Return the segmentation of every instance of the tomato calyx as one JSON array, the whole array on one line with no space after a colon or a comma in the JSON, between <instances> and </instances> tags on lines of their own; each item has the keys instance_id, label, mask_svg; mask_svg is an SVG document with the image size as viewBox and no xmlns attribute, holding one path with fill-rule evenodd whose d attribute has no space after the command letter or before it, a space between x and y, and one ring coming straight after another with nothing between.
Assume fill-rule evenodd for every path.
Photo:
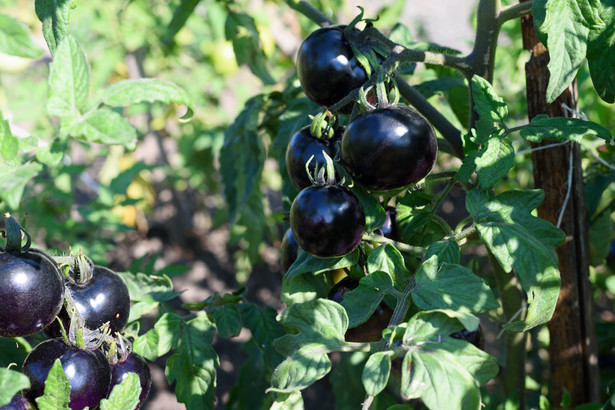
<instances>
[{"instance_id":1,"label":"tomato calyx","mask_svg":"<svg viewBox=\"0 0 615 410\"><path fill-rule=\"evenodd\" d=\"M325 186L342 185L345 180L343 177L339 184L336 181L336 175L335 166L331 157L323 150L322 152L326 163L321 167L316 166L313 175L310 171L309 165L314 158L313 154L306 163L305 167L309 178L312 185Z\"/></svg>"},{"instance_id":2,"label":"tomato calyx","mask_svg":"<svg viewBox=\"0 0 615 410\"><path fill-rule=\"evenodd\" d=\"M4 235L7 241L5 248L0 248L0 251L13 254L18 254L27 252L30 248L31 244L31 238L27 231L23 229L11 215L8 211L4 213L5 223L5 231ZM25 236L26 244L22 246L22 234Z\"/></svg>"}]
</instances>

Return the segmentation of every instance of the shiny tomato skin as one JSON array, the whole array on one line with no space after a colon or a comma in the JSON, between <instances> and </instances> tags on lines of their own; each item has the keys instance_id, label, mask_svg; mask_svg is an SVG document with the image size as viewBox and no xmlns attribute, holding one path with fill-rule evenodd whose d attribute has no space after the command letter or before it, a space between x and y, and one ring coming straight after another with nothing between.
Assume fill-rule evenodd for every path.
<instances>
[{"instance_id":1,"label":"shiny tomato skin","mask_svg":"<svg viewBox=\"0 0 615 410\"><path fill-rule=\"evenodd\" d=\"M306 252L314 256L324 258L341 256L349 253L357 247L365 230L365 215L362 207L356 196L346 188L336 185L314 185L304 189L295 197L290 210L290 224L295 238L300 247Z\"/></svg>"},{"instance_id":2,"label":"shiny tomato skin","mask_svg":"<svg viewBox=\"0 0 615 410\"><path fill-rule=\"evenodd\" d=\"M121 383L128 375L130 373L135 373L139 376L140 384L142 389L139 398L139 403L137 409L141 407L146 399L151 388L152 380L150 368L147 363L142 357L132 351L131 353L121 361L111 366L111 385L109 391L110 394L114 386Z\"/></svg>"},{"instance_id":3,"label":"shiny tomato skin","mask_svg":"<svg viewBox=\"0 0 615 410\"><path fill-rule=\"evenodd\" d=\"M312 184L306 171L306 163L313 157L309 164L309 169L313 176L316 167L321 168L325 165L325 159L323 151L332 159L336 156L336 142L339 141L343 132L343 128L337 129L332 139L317 138L312 135L310 131L310 126L307 126L295 133L288 144L285 157L287 170L290 179L296 188L300 190L309 186Z\"/></svg>"},{"instance_id":4,"label":"shiny tomato skin","mask_svg":"<svg viewBox=\"0 0 615 410\"><path fill-rule=\"evenodd\" d=\"M101 266L95 266L92 278L83 284L72 283L68 283L67 286L70 290L77 309L84 318L86 327L93 330L98 328L108 321L111 323L109 329L113 333L121 331L127 323L130 311L130 298L128 290L121 277L109 269Z\"/></svg>"},{"instance_id":5,"label":"shiny tomato skin","mask_svg":"<svg viewBox=\"0 0 615 410\"><path fill-rule=\"evenodd\" d=\"M298 51L296 64L298 77L305 93L311 100L320 105L330 106L342 99L351 91L366 82L368 78L364 69L355 57L351 47L344 35L345 25L334 25L318 29L311 33L301 44Z\"/></svg>"},{"instance_id":6,"label":"shiny tomato skin","mask_svg":"<svg viewBox=\"0 0 615 410\"><path fill-rule=\"evenodd\" d=\"M297 258L299 245L297 243L290 227L284 234L281 247L280 260L282 271L282 275L286 273Z\"/></svg>"},{"instance_id":7,"label":"shiny tomato skin","mask_svg":"<svg viewBox=\"0 0 615 410\"><path fill-rule=\"evenodd\" d=\"M57 265L49 256L38 250L30 249L29 251L16 254L4 252L0 252L0 337L13 337L26 336L38 332L47 326L55 319L63 305L65 288L64 279Z\"/></svg>"},{"instance_id":8,"label":"shiny tomato skin","mask_svg":"<svg viewBox=\"0 0 615 410\"><path fill-rule=\"evenodd\" d=\"M435 163L437 155L437 138L430 124L416 111L407 106L399 105L385 108L380 108L360 114L349 124L342 138L341 149L341 163L356 182L373 191L384 191L400 188L418 182L430 173Z\"/></svg>"},{"instance_id":9,"label":"shiny tomato skin","mask_svg":"<svg viewBox=\"0 0 615 410\"><path fill-rule=\"evenodd\" d=\"M44 385L50 371L56 359L59 359L71 387L69 407L74 410L79 410L88 407L92 408L108 395L111 378L111 371L109 363L104 355L98 350L84 350L66 344L60 339L49 339L37 345L27 356L22 367L22 372L30 378L31 388L24 391L24 396L33 402L44 393Z\"/></svg>"}]
</instances>

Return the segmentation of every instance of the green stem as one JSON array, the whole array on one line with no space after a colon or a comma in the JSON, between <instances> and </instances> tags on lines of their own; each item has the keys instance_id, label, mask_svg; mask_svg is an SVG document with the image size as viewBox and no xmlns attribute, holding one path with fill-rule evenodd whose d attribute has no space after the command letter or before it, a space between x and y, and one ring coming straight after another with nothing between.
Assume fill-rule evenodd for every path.
<instances>
[{"instance_id":1,"label":"green stem","mask_svg":"<svg viewBox=\"0 0 615 410\"><path fill-rule=\"evenodd\" d=\"M493 80L493 73L496 47L500 28L497 18L500 13L501 7L500 0L480 0L478 5L477 16L477 25L475 41L473 49L467 57L468 61L471 66L471 73L482 77L491 83Z\"/></svg>"},{"instance_id":2,"label":"green stem","mask_svg":"<svg viewBox=\"0 0 615 410\"><path fill-rule=\"evenodd\" d=\"M379 243L385 243L390 244L396 247L397 249L410 255L418 256L422 256L425 252L425 248L417 246L408 245L408 244L390 239L383 236L378 235L374 234L369 234L365 233L362 238L363 240L368 241Z\"/></svg>"},{"instance_id":3,"label":"green stem","mask_svg":"<svg viewBox=\"0 0 615 410\"><path fill-rule=\"evenodd\" d=\"M533 1L527 1L515 4L502 8L497 18L497 25L501 27L505 22L522 17L522 16L530 14L533 5Z\"/></svg>"},{"instance_id":4,"label":"green stem","mask_svg":"<svg viewBox=\"0 0 615 410\"><path fill-rule=\"evenodd\" d=\"M320 26L324 26L333 25L334 22L317 9L311 5L307 1L299 0L285 0L285 3L291 8L297 11L311 20Z\"/></svg>"},{"instance_id":5,"label":"green stem","mask_svg":"<svg viewBox=\"0 0 615 410\"><path fill-rule=\"evenodd\" d=\"M406 286L403 293L399 299L388 325L390 327L399 325L404 319L407 313L411 303L411 299L410 294L414 290L415 284L414 280L412 278Z\"/></svg>"},{"instance_id":6,"label":"green stem","mask_svg":"<svg viewBox=\"0 0 615 410\"><path fill-rule=\"evenodd\" d=\"M465 229L460 232L456 233L453 235L446 237L445 240L453 240L457 242L458 242L468 237L476 232L476 225L473 223L472 225Z\"/></svg>"},{"instance_id":7,"label":"green stem","mask_svg":"<svg viewBox=\"0 0 615 410\"><path fill-rule=\"evenodd\" d=\"M432 220L438 223L442 228L446 235L454 235L453 231L449 224L441 217L434 213L430 216L432 216Z\"/></svg>"},{"instance_id":8,"label":"green stem","mask_svg":"<svg viewBox=\"0 0 615 410\"><path fill-rule=\"evenodd\" d=\"M518 333L514 332L506 332L506 357L503 371L500 373L505 396L509 399L513 398L515 404L522 410L525 405L525 379L526 345L527 334L523 332ZM489 251L489 256L494 275L495 281L500 295L506 323L514 318L522 307L524 296L519 283L515 275L504 271L493 254Z\"/></svg>"}]
</instances>

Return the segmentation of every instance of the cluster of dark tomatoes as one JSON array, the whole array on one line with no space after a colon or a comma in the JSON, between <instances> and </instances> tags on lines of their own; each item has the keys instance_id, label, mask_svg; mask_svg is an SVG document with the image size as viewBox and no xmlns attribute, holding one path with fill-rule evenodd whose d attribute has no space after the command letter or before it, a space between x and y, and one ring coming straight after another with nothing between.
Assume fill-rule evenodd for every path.
<instances>
[{"instance_id":1,"label":"cluster of dark tomatoes","mask_svg":"<svg viewBox=\"0 0 615 410\"><path fill-rule=\"evenodd\" d=\"M139 376L142 389L140 397L139 407L143 404L151 386L151 376L149 366L143 358L130 350L130 342L120 335L128 321L130 310L130 299L127 287L119 275L104 267L94 265L84 255L59 259L71 260L75 263L59 264L45 252L33 248L21 246L21 229L8 213L5 217L7 229L7 247L0 250L0 337L24 337L42 331L47 335L47 339L36 345L26 357L21 370L30 379L31 387L23 391L23 395L15 395L12 401L0 409L30 409L36 402L36 398L44 394L45 382L54 363L58 358L71 386L69 408L74 409L93 408L132 372ZM9 234L10 226L17 227L18 236Z\"/></svg>"},{"instance_id":2,"label":"cluster of dark tomatoes","mask_svg":"<svg viewBox=\"0 0 615 410\"><path fill-rule=\"evenodd\" d=\"M421 180L431 172L437 157L437 138L431 126L418 112L406 105L381 104L374 108L352 116L347 126L331 126L329 132L313 135L314 126L304 127L293 135L287 148L285 160L289 178L299 191L291 206L289 219L290 225L283 238L281 252L281 261L283 272L287 271L296 259L299 247L312 256L323 258L339 257L350 253L361 243L366 227L365 215L360 199L343 183L351 181L375 195L408 186ZM313 32L302 42L297 54L297 72L303 91L315 103L327 107L337 103L358 87L362 87L369 79L366 70L359 62L346 36L347 26L336 25L321 28ZM335 285L328 294L330 299L341 302L345 292L358 286L358 280L337 273L334 278ZM392 311L383 303L370 321L382 324L367 339L379 340L382 327L386 327ZM387 221L375 232L394 239L394 207L386 207ZM336 174L323 177L323 168L330 172L334 168ZM347 339L356 340L352 335L347 334ZM374 326L365 323L366 327L373 330ZM327 162L336 165L327 167ZM341 111L348 111L346 105Z\"/></svg>"}]
</instances>

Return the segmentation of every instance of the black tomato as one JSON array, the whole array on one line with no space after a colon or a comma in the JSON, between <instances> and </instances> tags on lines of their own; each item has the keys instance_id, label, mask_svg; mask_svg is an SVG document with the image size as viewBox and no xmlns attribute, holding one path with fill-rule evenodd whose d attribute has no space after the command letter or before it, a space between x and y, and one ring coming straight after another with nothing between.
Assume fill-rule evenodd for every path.
<instances>
[{"instance_id":1,"label":"black tomato","mask_svg":"<svg viewBox=\"0 0 615 410\"><path fill-rule=\"evenodd\" d=\"M345 340L348 342L375 342L382 339L382 332L388 325L394 311L382 301L367 321L354 328L348 329L345 334ZM354 289L360 284L357 280L349 277L346 277L336 284L330 291L328 295L328 299L341 303L344 299L345 293Z\"/></svg>"},{"instance_id":2,"label":"black tomato","mask_svg":"<svg viewBox=\"0 0 615 410\"><path fill-rule=\"evenodd\" d=\"M15 394L9 403L1 407L0 406L0 410L33 410L34 406L24 397L20 395Z\"/></svg>"},{"instance_id":3,"label":"black tomato","mask_svg":"<svg viewBox=\"0 0 615 410\"><path fill-rule=\"evenodd\" d=\"M122 278L106 267L94 266L93 275L91 279L83 284L67 282L67 286L70 290L78 312L85 318L85 326L89 329L96 329L107 322L111 323L109 329L113 333L121 331L127 323L130 311L130 298L128 290Z\"/></svg>"},{"instance_id":4,"label":"black tomato","mask_svg":"<svg viewBox=\"0 0 615 410\"><path fill-rule=\"evenodd\" d=\"M355 57L350 45L344 36L345 25L335 25L318 29L311 33L300 45L297 56L297 74L304 92L311 100L320 105L329 106L339 101L351 91L366 82L368 78L364 69Z\"/></svg>"},{"instance_id":5,"label":"black tomato","mask_svg":"<svg viewBox=\"0 0 615 410\"><path fill-rule=\"evenodd\" d=\"M98 350L83 350L66 344L60 339L49 339L36 346L27 356L22 367L22 372L30 378L31 388L24 391L24 396L33 402L44 393L44 385L50 370L56 359L59 359L71 387L69 407L74 410L82 409L88 406L92 408L108 395L111 378L111 372L109 363L104 355Z\"/></svg>"},{"instance_id":6,"label":"black tomato","mask_svg":"<svg viewBox=\"0 0 615 410\"><path fill-rule=\"evenodd\" d=\"M336 142L340 139L343 132L343 128L337 129L332 139L322 139L312 136L309 125L295 133L288 144L285 158L288 175L292 183L300 190L309 186L312 184L306 171L306 163L313 155L313 158L309 165L309 169L312 175L317 165L319 169L325 165L324 151L330 158L334 158L336 153Z\"/></svg>"},{"instance_id":7,"label":"black tomato","mask_svg":"<svg viewBox=\"0 0 615 410\"><path fill-rule=\"evenodd\" d=\"M142 406L149 393L152 382L151 371L146 361L142 357L132 351L121 361L111 366L111 380L110 393L115 385L119 384L127 377L129 373L135 373L139 376L140 384L142 389L139 398L139 403L137 409Z\"/></svg>"},{"instance_id":8,"label":"black tomato","mask_svg":"<svg viewBox=\"0 0 615 410\"><path fill-rule=\"evenodd\" d=\"M359 115L348 126L342 138L341 153L342 164L355 181L373 191L384 191L403 187L417 182L427 176L432 169L437 155L437 138L432 128L426 120L414 110L406 106L398 105L373 110Z\"/></svg>"},{"instance_id":9,"label":"black tomato","mask_svg":"<svg viewBox=\"0 0 615 410\"><path fill-rule=\"evenodd\" d=\"M63 305L64 297L64 279L57 265L49 256L38 250L31 249L26 252L16 253L0 252L0 337L14 337L30 335L41 330L50 324L58 314Z\"/></svg>"},{"instance_id":10,"label":"black tomato","mask_svg":"<svg viewBox=\"0 0 615 410\"><path fill-rule=\"evenodd\" d=\"M295 197L290 210L290 224L296 241L303 250L314 256L323 258L341 256L351 252L358 246L365 230L365 217L363 209L357 197L347 189L337 185L314 185L304 189Z\"/></svg>"},{"instance_id":11,"label":"black tomato","mask_svg":"<svg viewBox=\"0 0 615 410\"><path fill-rule=\"evenodd\" d=\"M281 248L280 261L283 275L289 270L291 266L297 258L298 252L298 245L295 239L291 229L289 228L285 233L283 237Z\"/></svg>"},{"instance_id":12,"label":"black tomato","mask_svg":"<svg viewBox=\"0 0 615 410\"><path fill-rule=\"evenodd\" d=\"M84 283L68 282L66 286L70 291L77 310L84 319L84 326L91 330L97 329L105 323L109 321L109 328L112 333L119 332L123 329L128 320L130 311L130 298L128 290L121 277L105 267L95 266L92 277ZM54 322L44 331L51 337L61 337L61 332L58 322ZM57 317L62 321L67 332L70 325L70 318L64 306Z\"/></svg>"},{"instance_id":13,"label":"black tomato","mask_svg":"<svg viewBox=\"0 0 615 410\"><path fill-rule=\"evenodd\" d=\"M484 334L481 325L474 331L470 331L465 329L452 333L450 337L466 341L472 344L479 349L484 350L485 346Z\"/></svg>"}]
</instances>

